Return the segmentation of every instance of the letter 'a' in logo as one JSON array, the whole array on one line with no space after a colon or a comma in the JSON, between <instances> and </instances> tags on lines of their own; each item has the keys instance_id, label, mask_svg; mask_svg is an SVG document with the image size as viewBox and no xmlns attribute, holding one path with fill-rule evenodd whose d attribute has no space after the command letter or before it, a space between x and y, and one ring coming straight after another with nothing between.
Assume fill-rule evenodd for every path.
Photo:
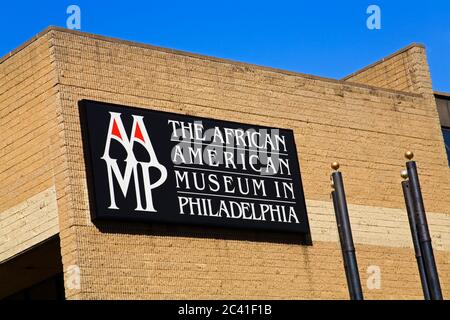
<instances>
[{"instance_id":1,"label":"letter 'a' in logo","mask_svg":"<svg viewBox=\"0 0 450 320\"><path fill-rule=\"evenodd\" d=\"M117 182L124 197L127 196L129 186L132 178L134 182L136 198L136 211L156 212L153 203L152 190L162 185L167 178L167 169L162 165L158 161L143 120L143 116L132 115L133 119L132 129L130 138L128 137L121 118L121 113L114 112L110 112L110 121L104 153L101 158L106 162L110 195L110 204L109 209L119 209L116 203L114 184L114 177ZM123 175L121 172L117 163L117 159L110 158L110 147L112 139L118 141L126 151L127 155L125 161L126 165ZM137 161L133 151L134 142L142 145L148 153L150 158L149 162ZM156 168L160 173L159 179L153 183L150 178L149 168ZM139 173L142 173L144 189L142 195L139 185ZM145 209L142 205L141 196L145 196Z\"/></svg>"}]
</instances>

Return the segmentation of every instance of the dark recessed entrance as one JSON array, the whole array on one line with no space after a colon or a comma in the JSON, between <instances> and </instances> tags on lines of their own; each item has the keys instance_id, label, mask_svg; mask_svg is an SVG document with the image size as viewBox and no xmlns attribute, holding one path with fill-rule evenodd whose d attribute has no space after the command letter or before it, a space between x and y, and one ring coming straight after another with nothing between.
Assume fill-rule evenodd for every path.
<instances>
[{"instance_id":1,"label":"dark recessed entrance","mask_svg":"<svg viewBox=\"0 0 450 320\"><path fill-rule=\"evenodd\" d=\"M63 270L61 258L59 237L55 236L47 240L12 258L0 263L0 299L15 300L61 300L65 299L64 292Z\"/></svg>"}]
</instances>

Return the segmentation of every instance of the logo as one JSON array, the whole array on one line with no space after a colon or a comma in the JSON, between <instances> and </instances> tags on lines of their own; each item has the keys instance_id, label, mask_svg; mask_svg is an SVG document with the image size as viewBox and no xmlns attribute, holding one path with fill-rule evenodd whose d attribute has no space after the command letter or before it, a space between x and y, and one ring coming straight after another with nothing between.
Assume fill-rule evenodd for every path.
<instances>
[{"instance_id":1,"label":"logo","mask_svg":"<svg viewBox=\"0 0 450 320\"><path fill-rule=\"evenodd\" d=\"M110 120L104 152L101 159L105 161L107 170L110 200L110 204L109 209L119 209L116 202L116 191L114 181L116 181L124 197L127 197L128 190L133 177L136 199L136 206L135 211L157 212L153 203L152 190L162 185L167 180L167 169L158 160L143 120L143 116L132 115L133 120L130 138L128 136L121 118L121 113L114 112L110 112ZM116 159L111 158L110 153L111 143L113 140L118 141L126 152L125 167L122 174ZM149 157L149 161L138 161L133 150L136 143L144 147ZM151 168L157 169L161 176L155 182L151 181L150 172ZM139 177L142 177L143 185L143 190L140 189ZM145 198L145 208L142 204L142 198Z\"/></svg>"}]
</instances>

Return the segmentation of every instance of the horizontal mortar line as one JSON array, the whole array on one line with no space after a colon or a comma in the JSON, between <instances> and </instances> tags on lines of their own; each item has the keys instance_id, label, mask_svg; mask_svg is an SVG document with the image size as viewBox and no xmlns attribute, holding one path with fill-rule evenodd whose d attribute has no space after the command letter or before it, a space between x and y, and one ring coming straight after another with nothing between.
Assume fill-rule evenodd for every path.
<instances>
[{"instance_id":1,"label":"horizontal mortar line","mask_svg":"<svg viewBox=\"0 0 450 320\"><path fill-rule=\"evenodd\" d=\"M32 237L25 239L18 243L14 244L14 246L8 248L0 253L0 254L4 254L10 256L7 252L12 251L14 254L22 252L24 250L19 250L17 253L17 248L25 246L26 247L30 247L30 241L32 245L41 242L38 240L44 240L58 233L58 230L53 230L56 231L51 234L52 235L45 234L47 233L53 229L55 229L59 226L55 225L53 225L43 230L37 234L32 236Z\"/></svg>"},{"instance_id":2,"label":"horizontal mortar line","mask_svg":"<svg viewBox=\"0 0 450 320\"><path fill-rule=\"evenodd\" d=\"M53 92L50 96L46 96L47 93L57 86L55 83L49 90L42 91L38 88L34 89L30 92L28 92L28 96L25 95L12 102L5 107L0 110L2 114L1 117L9 125L8 130L11 126L10 123L12 120L7 117L15 119L20 115L13 114L19 111L17 110L24 109L28 112L35 111L31 106L38 104L42 104L38 107L40 112L41 111L48 109L48 106L44 105L44 102L48 99L50 99L57 95ZM13 104L18 102L21 98L27 98L20 104L20 108L15 107ZM49 80L41 85L41 88L52 82L52 80ZM42 92L30 97L31 93L37 91ZM4 104L4 103L0 101L0 104ZM33 121L37 122L38 120Z\"/></svg>"},{"instance_id":3,"label":"horizontal mortar line","mask_svg":"<svg viewBox=\"0 0 450 320\"><path fill-rule=\"evenodd\" d=\"M434 140L424 139L419 136L391 133L374 130L360 128L350 127L342 125L335 125L313 121L306 120L292 119L292 118L276 116L275 118L280 119L297 122L309 124L314 124L332 128L349 129L364 132L374 133L387 136L396 136L406 138L410 138L419 140L430 141L438 141ZM72 88L77 88L83 90L88 90L102 92L106 93L110 93L114 91L112 91L96 88L87 88L79 85L63 83L60 83L61 86ZM191 103L185 103L186 106L197 106L203 108L230 112L237 113L235 109L222 108L218 108L210 106ZM133 94L123 94L121 95L134 97L139 98L149 99L149 96L144 96ZM261 114L253 112L247 112L246 115L254 115L260 117L267 117L267 114ZM156 98L156 100L174 103L174 100L165 99L161 98ZM186 112L184 113L180 113L178 114L191 115ZM280 129L291 129L286 127ZM140 107L146 107L141 105ZM197 115L200 117L203 115ZM145 106L148 108L150 106Z\"/></svg>"},{"instance_id":4,"label":"horizontal mortar line","mask_svg":"<svg viewBox=\"0 0 450 320\"><path fill-rule=\"evenodd\" d=\"M367 169L374 169L376 168L371 168L367 166L368 161L372 161L370 163L394 167L398 168L399 163L389 163L380 161L376 161L375 159L366 160L361 158L360 159L341 156L339 157L335 157L336 160L344 161L348 161L348 160L365 164L366 166L354 166L354 168ZM420 175L429 176L433 176L433 174L427 173L432 170L440 172L442 167L445 167L442 163L434 162L426 162L423 160L428 160L428 158L420 161L422 164L425 163L431 166L435 167L439 167L439 169L435 169L427 170L428 171L423 173ZM302 161L328 164L328 162L317 159L312 159L306 158ZM317 157L321 155L319 154L309 152L304 152L303 155L306 156L312 156ZM332 151L336 150L331 150L315 148L314 150L322 151L322 153ZM309 146L302 144L298 144L299 147L307 149ZM393 158L385 158L391 160L398 160ZM427 151L422 149L414 149L421 151ZM300 156L299 152L296 153Z\"/></svg>"},{"instance_id":5,"label":"horizontal mortar line","mask_svg":"<svg viewBox=\"0 0 450 320\"><path fill-rule=\"evenodd\" d=\"M235 251L237 255L241 252L237 249L215 248L213 253L220 253L216 255L209 254L211 259L216 259L227 258L226 252ZM357 251L366 252L370 252L377 253L377 255L391 256L391 258L395 258L396 254L392 253L387 254L386 251L373 251L376 249L367 249L361 248ZM143 262L147 262L151 263L155 261L155 257L161 257L161 252L156 253L151 253L153 254L146 253ZM253 258L260 260L271 260L279 262L288 261L292 261L292 259L276 257L271 259L257 258ZM180 245L175 247L173 246L169 248L178 249L174 251L183 251L185 248L185 246ZM263 253L272 254L279 254L278 251L266 251ZM322 242L333 243L334 246L337 241L324 241L320 240L314 242ZM209 247L197 247L203 250L212 249ZM327 253L323 253L319 256L329 257ZM169 262L170 260L161 259L159 262ZM401 259L397 258L397 260L402 261L409 261L406 259ZM330 248L326 251L333 251L335 250ZM102 252L101 255L106 255L106 252ZM115 260L120 260L123 258L115 258ZM375 246L372 244L366 244L369 246ZM135 253L131 252L129 253L132 255ZM221 253L218 251L223 251L223 254ZM195 254L191 254L192 258ZM280 266L281 269L285 267ZM405 247L404 249L410 249ZM103 258L97 258L101 260ZM238 264L241 265L246 265L244 264ZM140 246L145 246L144 244ZM167 254L166 256L171 256ZM414 268L413 266L409 268ZM136 253L141 251L137 251Z\"/></svg>"},{"instance_id":6,"label":"horizontal mortar line","mask_svg":"<svg viewBox=\"0 0 450 320\"><path fill-rule=\"evenodd\" d=\"M425 120L431 119L435 118L431 115L426 115L415 113L411 113L403 111L400 112L403 114L408 114L417 117L425 118ZM322 108L314 108L313 110L317 112L320 112L324 114L342 115L342 113L337 111L335 112L328 111L324 111L322 106ZM382 116L388 119L392 119L392 116L390 117L386 115L386 110L382 110L382 112L379 112L375 114L378 116ZM366 110L352 108L352 112L353 111L360 113L364 113L365 111ZM285 105L287 104L276 104L277 107L278 106L288 107ZM253 106L245 105L241 105L244 107L251 107ZM240 98L235 97L231 97L232 98L237 100ZM204 99L202 100L208 100L213 101L215 100L209 99ZM188 90L192 92L197 92L194 90ZM159 90L156 92L165 93L163 92ZM419 122L424 120L414 120ZM230 96L224 96L226 97L230 97ZM271 104L275 106L275 105L273 103ZM333 107L333 109L337 109L335 108ZM319 105L316 106L319 107ZM331 105L330 108L332 108ZM347 106L348 107L348 103Z\"/></svg>"},{"instance_id":7,"label":"horizontal mortar line","mask_svg":"<svg viewBox=\"0 0 450 320\"><path fill-rule=\"evenodd\" d=\"M3 230L8 227L13 227L12 229L8 230L8 234L16 233L19 231L29 231L47 225L55 225L49 222L57 222L58 216L54 214L53 210L49 210L44 214L37 216L39 217L34 217L32 209L26 209L32 211L25 216L26 217L21 217L17 220L10 221L8 224L0 226ZM16 218L14 213L8 220ZM55 204L53 209L56 209L56 200L54 198ZM32 219L28 218L28 217L32 216ZM46 219L45 222L41 220ZM40 210L34 210L35 212ZM38 223L35 221L41 221Z\"/></svg>"},{"instance_id":8,"label":"horizontal mortar line","mask_svg":"<svg viewBox=\"0 0 450 320\"><path fill-rule=\"evenodd\" d=\"M433 118L432 116L422 115L424 114L412 113L402 111L402 113L412 114L418 116L429 118ZM308 96L301 95L297 95L297 96L312 100L317 100L316 98ZM382 109L383 112L377 113L377 115L384 115L386 110L390 111L390 109ZM324 100L332 102L336 102L336 100L332 100L320 98L320 100ZM322 108L317 108L314 110L319 111L325 113ZM89 75L97 76L101 76L101 74L91 74ZM170 88L166 85L164 85L160 84L159 86ZM292 93L288 92L282 93L292 95ZM336 112L332 114L336 114L339 115L342 113ZM359 112L364 112L364 109L360 109ZM195 92L195 90L187 90L190 91ZM109 77L110 79L114 79L113 77ZM285 104L281 104L279 105L285 106ZM356 111L358 109L351 109ZM183 82L179 82L183 84L185 83ZM241 93L248 94L244 92L243 92ZM268 96L266 97L273 98L269 96ZM164 79L166 81L170 81L165 79ZM422 110L426 110L424 109L419 109ZM225 97L229 97L231 96L227 96ZM235 97L234 97L234 98L238 99ZM76 78L71 78L74 79ZM213 88L215 87L210 87ZM357 104L352 104L355 105Z\"/></svg>"},{"instance_id":9,"label":"horizontal mortar line","mask_svg":"<svg viewBox=\"0 0 450 320\"><path fill-rule=\"evenodd\" d=\"M57 48L59 55L79 58L83 52L87 52L93 55L97 52L93 50L85 50L72 47L68 49L66 45L58 43L56 43L52 46ZM136 53L131 53L131 60L129 57L127 61L135 61L139 63L144 62L150 60L162 62L168 59L160 55L156 55L152 53L148 54L142 54L142 51L140 54ZM213 67L210 67L210 64L205 64L203 58L201 63L192 63L192 61L189 63L191 64L204 69L208 69L213 70ZM314 79L310 79L316 77L313 75L306 75L304 74L298 78L310 80L316 80ZM353 83L350 81L344 81L335 79L331 79L337 84L348 83ZM112 56L115 62L119 61L123 61L125 58L118 56ZM264 74L265 77L280 79L284 79L279 76L280 75L275 76L268 74ZM76 42L82 44L83 46L87 46L95 49L96 47L91 44L88 44L84 42ZM384 88L390 91L403 92L400 90L392 89ZM178 64L183 63L178 59L172 59ZM405 70L401 70L396 72L396 74L401 74ZM418 96L418 94L407 92L414 96ZM111 56L111 55L106 53L102 53L105 57L106 55ZM102 46L103 48L107 48L106 46ZM230 64L237 63L234 62Z\"/></svg>"},{"instance_id":10,"label":"horizontal mortar line","mask_svg":"<svg viewBox=\"0 0 450 320\"><path fill-rule=\"evenodd\" d=\"M74 64L73 61L71 63L68 59L62 61L66 64L81 66L84 64L78 63ZM200 73L216 77L218 76L223 77L222 75L219 75L215 73L207 73L200 71L199 70ZM187 76L179 73L173 72L166 72L166 74L175 75L186 77L189 77ZM192 77L190 78L209 81L214 81L212 80L207 78L199 77ZM280 84L271 83L271 85L276 86L281 88L285 88L285 86ZM397 92L397 93L409 95L410 93L406 91L399 91L401 92ZM158 63L156 64L152 64L152 66L166 66L166 64L162 64ZM130 65L126 65L127 68L136 69L138 69L137 68ZM144 70L152 71L156 72L156 69L150 69L148 68ZM230 85L234 85L234 83L232 82L226 82L226 84ZM115 70L111 68L110 69L106 69L110 72L114 72ZM247 85L242 85L243 87L247 87L251 88L253 86ZM381 87L376 87L376 89L380 89L383 90L383 88ZM421 96L417 94L416 98L421 98ZM92 59L89 60L95 63L96 61ZM288 87L291 88L297 88L297 86L292 86L294 87ZM87 66L93 68L92 64ZM93 73L88 73L92 75L98 75ZM73 57L77 56L71 55L69 56ZM176 69L175 67L171 67L172 69ZM344 83L342 84L348 85L348 83ZM231 79L233 77L226 77ZM241 80L245 81L247 80L243 79Z\"/></svg>"},{"instance_id":11,"label":"horizontal mortar line","mask_svg":"<svg viewBox=\"0 0 450 320\"><path fill-rule=\"evenodd\" d=\"M5 84L9 81L5 81L10 75L12 79L16 77L11 76L14 72L19 72L17 73L23 74L27 72L34 73L30 71L38 65L40 66L38 70L36 71L40 71L45 68L46 68L50 65L49 61L50 61L51 56L50 54L39 58L40 60L33 63L32 58L28 60L24 61L23 60L20 64L16 63L16 65L11 65L8 67L3 69L3 72L1 77L0 78L0 83L2 80ZM43 52L34 52L38 54ZM11 70L8 70L9 67L11 67Z\"/></svg>"},{"instance_id":12,"label":"horizontal mortar line","mask_svg":"<svg viewBox=\"0 0 450 320\"><path fill-rule=\"evenodd\" d=\"M33 207L28 207L18 212L10 213L6 213L10 215L4 219L0 221L0 228L5 229L8 227L19 226L13 229L9 229L8 232L13 232L20 228L25 227L29 227L29 225L40 221L39 224L35 224L34 227L42 225L49 220L43 221L42 222L42 218L47 218L51 217L57 219L57 215L53 215L53 210L49 210L44 213L38 217L35 217L35 213L40 210L38 205L34 205ZM5 214L5 212L0 212L1 215ZM56 206L56 198L55 200L55 208ZM21 213L26 211L26 214Z\"/></svg>"},{"instance_id":13,"label":"horizontal mortar line","mask_svg":"<svg viewBox=\"0 0 450 320\"><path fill-rule=\"evenodd\" d=\"M280 274L286 276L292 275L291 272L296 269L291 267L289 268L284 268L281 266L276 266L287 270L283 273ZM221 266L232 266L251 267L251 265L229 264L222 263ZM230 271L228 272L237 274L241 273L246 274L255 274L251 271ZM265 271L267 272L258 272L258 274L271 275L274 277L277 277L273 273ZM397 271L396 275L409 275L412 273L405 272L401 273ZM166 267L168 268L159 268L156 270L173 270L173 268ZM196 270L188 269L182 271L186 272L195 272ZM218 273L221 271L208 271L208 273ZM299 276L307 277L307 274L299 274ZM177 262L185 264L192 262ZM207 279L202 277L195 277L201 279ZM264 266L264 268L270 268L270 266ZM95 274L89 274L89 276L95 276ZM139 271L137 270L141 270L137 268L133 270ZM116 268L107 268L113 270ZM146 278L144 275L140 278ZM166 278L171 278L170 276L166 276ZM334 278L333 276L329 276L329 278ZM190 276L186 279L192 279ZM340 274L337 270L336 274ZM409 269L414 270L414 267ZM400 261L403 262L408 262L406 261ZM290 259L286 261L291 261ZM246 281L251 281L250 279ZM300 262L302 261L297 261Z\"/></svg>"},{"instance_id":14,"label":"horizontal mortar line","mask_svg":"<svg viewBox=\"0 0 450 320\"><path fill-rule=\"evenodd\" d=\"M296 204L296 202L288 201L277 200L263 199L254 198L246 197L231 196L225 195L210 194L206 193L191 192L181 191L177 191L177 193L182 194L186 194L199 195L206 196L223 197L236 199L251 200L257 201L276 202L292 204Z\"/></svg>"},{"instance_id":15,"label":"horizontal mortar line","mask_svg":"<svg viewBox=\"0 0 450 320\"><path fill-rule=\"evenodd\" d=\"M49 48L46 44L42 43L35 47L30 50L32 53L36 53L40 56L44 55L43 59L51 57L51 53L49 52ZM8 54L0 58L0 66L4 67L5 69L12 68L13 65L18 63L16 61L12 61L8 64L2 64L7 60L4 58L8 58L12 55ZM22 60L21 65L24 65L28 63L32 62L32 58L30 58L25 55L24 57L19 57L19 60ZM14 52L15 50L11 51ZM30 56L29 53L28 56Z\"/></svg>"},{"instance_id":16,"label":"horizontal mortar line","mask_svg":"<svg viewBox=\"0 0 450 320\"><path fill-rule=\"evenodd\" d=\"M126 42L124 43L116 42L111 39L107 39L101 38L100 41L109 42L115 44L119 43L125 46L140 48L150 51L164 52L165 54L178 56L189 57L195 60L212 62L225 65L248 67L257 69L257 70L278 75L283 75L283 77L289 76L293 76L298 79L304 79L316 81L321 81L335 84L336 85L346 85L360 89L362 88L367 89L380 89L382 92L391 94L402 94L413 97L421 97L421 95L416 93L407 92L386 88L380 88L368 85L357 83L347 83L343 80L334 79L296 72L275 68L268 67L242 62L218 58L193 54L191 53L158 47L151 47L136 43L130 43ZM64 44L64 39L58 38L52 46L53 47L67 48L68 47L60 44L56 42L61 40ZM77 41L77 43L95 48L92 44L87 41ZM77 50L82 54L83 50L75 48L70 48L70 50ZM144 56L150 56L151 60L154 56L150 54ZM89 41L93 37L87 38ZM196 65L202 66L202 63ZM107 48L109 46L101 46Z\"/></svg>"},{"instance_id":17,"label":"horizontal mortar line","mask_svg":"<svg viewBox=\"0 0 450 320\"><path fill-rule=\"evenodd\" d=\"M207 75L207 77L189 76L179 72L176 72L181 69L179 69L173 66L168 66L172 69L176 71L173 72L164 72L164 74L175 75L186 78L188 78L207 81L213 83L212 77L219 77L229 79L233 78L230 76L226 76L215 73L210 73L202 71L196 71L200 74ZM71 71L73 71L73 66L85 66L86 64L79 63L75 63L70 59L66 59L62 61L65 65L70 64ZM133 69L141 71L139 68L129 64L125 64L126 69ZM167 67L167 65L162 63L154 63L148 66ZM286 88L286 86L278 83L269 83L270 85L282 88ZM88 58L93 63L87 65L93 70L95 70L93 64L95 64L96 60ZM157 69L153 68L145 68L144 70L152 72L157 72ZM242 84L241 87L254 88L253 86L249 85ZM110 72L116 72L116 70L112 68L108 68L107 71ZM225 82L226 85L235 85L235 82ZM293 93L294 95L299 96L303 96L313 98L310 96L301 95L297 93ZM89 75L100 75L102 74L90 72ZM290 89L298 89L298 86L291 86ZM243 81L250 81L250 79L240 79ZM70 55L70 57L76 58L78 57L74 55ZM146 60L140 61L132 60L138 62L146 62ZM409 92L405 91L400 92L408 94ZM291 92L285 91L281 91L284 93L289 93ZM141 75L138 73L132 73L135 75ZM377 89L384 89L381 87L377 87ZM301 85L302 88L308 85ZM285 80L281 80L285 82L290 82ZM416 98L421 98L421 96L417 96ZM64 68L69 69L69 66ZM277 82L280 79L276 78ZM184 80L179 82L184 83ZM188 70L187 68L182 70ZM271 79L266 77L264 78ZM344 84L348 84L347 82ZM297 82L294 83L298 84Z\"/></svg>"},{"instance_id":18,"label":"horizontal mortar line","mask_svg":"<svg viewBox=\"0 0 450 320\"><path fill-rule=\"evenodd\" d=\"M227 149L227 148L231 148L236 150L251 151L255 151L253 150L225 145L210 144L199 142L191 141L187 141L171 139L170 141L175 142L184 143L188 144L191 143L199 145L203 145L206 147L210 146L217 147L221 147ZM288 156L288 154L286 153L271 151L266 150L268 149L258 149L257 152L267 153L271 153L275 154L284 155Z\"/></svg>"},{"instance_id":19,"label":"horizontal mortar line","mask_svg":"<svg viewBox=\"0 0 450 320\"><path fill-rule=\"evenodd\" d=\"M381 225L381 227L386 228L394 228L395 230L399 230L399 226L398 225L399 223L403 225L402 228L409 231L409 228L407 228L407 221L399 220L398 221L382 219L375 219L380 222L380 225L376 225L377 226L377 227ZM326 219L318 219L318 215L316 213L310 211L310 220L316 221L315 222L318 227L326 227L325 225L331 224L331 223L335 224L335 220L332 220L331 217L334 216L330 214L332 209L330 209L329 214L325 215L319 215L320 216L330 218L330 219L324 220ZM368 227L375 226L375 225L371 225L361 223L360 220L364 218L356 218L354 223L359 226L364 226ZM353 216L352 218L352 222L354 220ZM317 225L320 224L322 225Z\"/></svg>"},{"instance_id":20,"label":"horizontal mortar line","mask_svg":"<svg viewBox=\"0 0 450 320\"><path fill-rule=\"evenodd\" d=\"M220 170L211 169L207 169L194 167L184 166L174 165L175 168L190 169L195 170L206 171L223 173L232 174L249 176L263 178L278 179L283 180L287 180L291 181L294 179L281 177L271 176L266 176L254 174L241 173L237 172L232 172Z\"/></svg>"},{"instance_id":21,"label":"horizontal mortar line","mask_svg":"<svg viewBox=\"0 0 450 320\"><path fill-rule=\"evenodd\" d=\"M25 77L22 79L17 79L17 77L11 76L11 80L6 78L11 75L21 71L15 70L0 78L0 83L3 82L3 86L8 85L14 80L19 81L14 85L9 86L11 87L4 87L4 90L0 94L3 95L8 92L14 90L15 87L22 85L24 85L27 80L32 84L36 82L46 78L46 77L54 72L54 67L52 67L50 63L44 62L46 63L33 72L34 65L29 68L24 70L23 69L21 74L26 74L28 73L37 75L39 77L31 81L29 77ZM49 77L53 80L53 77ZM31 85L27 85L26 88Z\"/></svg>"},{"instance_id":22,"label":"horizontal mortar line","mask_svg":"<svg viewBox=\"0 0 450 320\"><path fill-rule=\"evenodd\" d=\"M4 112L4 116L5 118L10 115L19 109L13 106L16 104L22 99L25 101L20 102L20 106L25 106L32 103L33 100L36 100L50 92L52 88L56 86L55 80L51 78L46 81L42 83L37 87L30 90L26 91L30 86L29 86L20 90L28 93L16 98L14 95L7 97L0 102L5 107L2 107L2 112ZM7 100L13 100L7 104L6 103ZM45 86L51 86L44 90ZM44 97L41 102L45 101ZM34 93L34 97L30 95ZM36 81L32 83L37 83ZM52 96L56 94L53 93ZM0 98L2 95L0 93Z\"/></svg>"}]
</instances>

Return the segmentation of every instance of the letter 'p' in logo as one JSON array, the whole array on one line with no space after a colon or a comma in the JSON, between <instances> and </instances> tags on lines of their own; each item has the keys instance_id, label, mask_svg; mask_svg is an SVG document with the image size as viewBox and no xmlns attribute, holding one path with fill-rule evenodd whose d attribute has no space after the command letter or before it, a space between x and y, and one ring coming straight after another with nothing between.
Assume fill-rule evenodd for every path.
<instances>
[{"instance_id":1,"label":"letter 'p' in logo","mask_svg":"<svg viewBox=\"0 0 450 320\"><path fill-rule=\"evenodd\" d=\"M153 205L152 190L162 185L167 178L167 169L162 165L158 161L143 120L143 116L132 115L133 121L131 133L131 137L128 137L121 118L121 113L114 112L110 112L110 120L104 153L101 159L106 162L110 195L110 204L109 209L119 209L116 203L116 199L114 185L114 177L117 182L124 197L126 198L132 176L134 181L136 200L136 211L157 212ZM126 165L123 175L121 172L117 163L117 159L110 158L110 146L113 139L119 142L126 152L127 156L125 160ZM133 151L133 147L136 142L142 145L148 153L149 157L149 161L145 162L141 161L137 161ZM150 178L150 168L156 168L160 173L159 179L153 183ZM145 198L145 208L142 206L141 193L139 181L139 176L140 172L142 175L144 190L142 190Z\"/></svg>"}]
</instances>

